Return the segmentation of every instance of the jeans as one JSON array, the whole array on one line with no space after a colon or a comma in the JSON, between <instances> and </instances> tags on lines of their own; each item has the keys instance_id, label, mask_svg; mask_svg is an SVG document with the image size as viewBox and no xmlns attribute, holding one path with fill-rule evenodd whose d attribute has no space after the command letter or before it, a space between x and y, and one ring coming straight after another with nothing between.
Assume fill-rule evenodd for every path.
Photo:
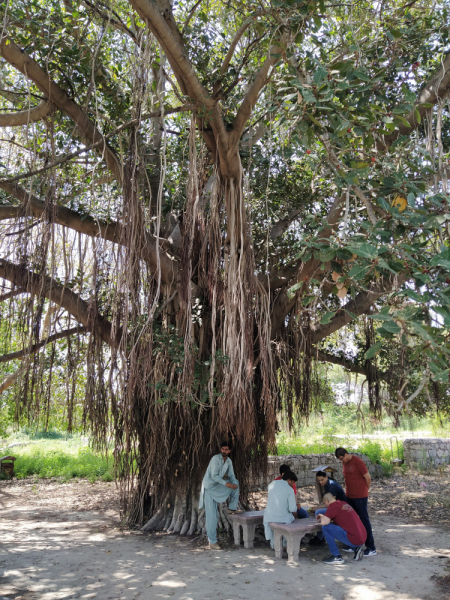
<instances>
[{"instance_id":1,"label":"jeans","mask_svg":"<svg viewBox=\"0 0 450 600\"><path fill-rule=\"evenodd\" d=\"M315 512L315 517L316 517L320 514L325 514L327 510L327 508L320 508L322 509L317 509ZM323 540L324 538L323 532L321 531L319 531L316 535L316 536L319 540Z\"/></svg>"},{"instance_id":2,"label":"jeans","mask_svg":"<svg viewBox=\"0 0 450 600\"><path fill-rule=\"evenodd\" d=\"M365 543L366 547L370 550L375 550L375 544L373 536L372 529L367 509L368 497L364 498L347 498L348 503L355 511L358 515L362 522L366 530L367 536Z\"/></svg>"},{"instance_id":3,"label":"jeans","mask_svg":"<svg viewBox=\"0 0 450 600\"><path fill-rule=\"evenodd\" d=\"M328 545L330 551L333 556L339 556L340 554L339 550L336 544L335 539L345 544L351 548L355 550L358 546L351 543L348 539L346 531L336 524L330 523L330 524L322 526L322 531Z\"/></svg>"},{"instance_id":4,"label":"jeans","mask_svg":"<svg viewBox=\"0 0 450 600\"><path fill-rule=\"evenodd\" d=\"M297 509L297 515L298 519L307 518L309 517L309 515L307 511L305 509L301 508L299 509Z\"/></svg>"}]
</instances>

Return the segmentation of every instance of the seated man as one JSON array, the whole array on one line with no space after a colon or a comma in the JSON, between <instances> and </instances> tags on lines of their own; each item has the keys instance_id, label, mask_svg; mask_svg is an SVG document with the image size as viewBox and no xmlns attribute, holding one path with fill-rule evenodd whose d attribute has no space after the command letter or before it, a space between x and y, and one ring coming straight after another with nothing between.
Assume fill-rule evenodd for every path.
<instances>
[{"instance_id":1,"label":"seated man","mask_svg":"<svg viewBox=\"0 0 450 600\"><path fill-rule=\"evenodd\" d=\"M302 518L307 518L309 517L308 512L304 509L302 508L300 503L297 503L297 518L301 519ZM279 477L275 478L275 481L281 480L284 473L286 473L291 472L291 471L290 467L286 464L282 464L279 469L280 473ZM297 500L297 488L295 484L295 482L292 487L294 491L295 497ZM296 480L294 481L297 481L297 477Z\"/></svg>"},{"instance_id":2,"label":"seated man","mask_svg":"<svg viewBox=\"0 0 450 600\"><path fill-rule=\"evenodd\" d=\"M345 502L347 502L347 498L343 489L338 482L328 477L327 473L323 471L318 471L316 475L317 480L324 490L325 493L330 493L338 500ZM309 542L309 544L317 546L325 545L324 537L322 532L318 532ZM325 514L327 509L324 503L315 506L315 518L320 514ZM349 552L353 552L353 548L343 548L344 551Z\"/></svg>"},{"instance_id":3,"label":"seated man","mask_svg":"<svg viewBox=\"0 0 450 600\"><path fill-rule=\"evenodd\" d=\"M367 534L364 526L357 514L351 506L345 502L338 500L330 493L326 493L322 499L327 509L325 514L319 514L316 519L320 521L322 527L322 531L332 555L322 561L326 564L339 564L344 562L337 547L335 540L342 542L354 550L354 561L360 561L363 557L363 551L362 544L364 544Z\"/></svg>"},{"instance_id":4,"label":"seated man","mask_svg":"<svg viewBox=\"0 0 450 600\"><path fill-rule=\"evenodd\" d=\"M268 487L268 498L263 520L265 529L265 534L266 540L270 541L271 548L274 549L274 537L273 532L269 525L270 522L279 523L290 523L295 520L297 509L293 487L297 479L296 475L291 472L284 472L281 479L274 480Z\"/></svg>"}]
</instances>

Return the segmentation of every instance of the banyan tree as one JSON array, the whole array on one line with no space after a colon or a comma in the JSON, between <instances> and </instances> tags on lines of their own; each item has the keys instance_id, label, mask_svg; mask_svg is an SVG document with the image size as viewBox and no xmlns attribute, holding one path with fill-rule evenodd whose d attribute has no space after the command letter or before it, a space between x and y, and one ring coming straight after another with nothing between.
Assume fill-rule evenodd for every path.
<instances>
[{"instance_id":1,"label":"banyan tree","mask_svg":"<svg viewBox=\"0 0 450 600\"><path fill-rule=\"evenodd\" d=\"M450 312L448 183L450 60L446 2L348 2L344 4L312 0L280 0L248 2L141 0L17 0L2 5L0 87L0 237L1 393L14 403L16 418L45 424L57 393L62 396L60 421L70 430L81 425L91 430L95 446L111 453L122 488L123 508L130 522L191 534L198 529L197 493L200 478L220 439L230 439L234 446L234 464L244 489L252 464L264 469L265 456L275 449L276 424L285 417L290 427L307 415L320 390L317 362L337 363L367 379L371 410L378 415L384 406L397 413L415 402L432 403L447 390Z\"/></svg>"}]
</instances>

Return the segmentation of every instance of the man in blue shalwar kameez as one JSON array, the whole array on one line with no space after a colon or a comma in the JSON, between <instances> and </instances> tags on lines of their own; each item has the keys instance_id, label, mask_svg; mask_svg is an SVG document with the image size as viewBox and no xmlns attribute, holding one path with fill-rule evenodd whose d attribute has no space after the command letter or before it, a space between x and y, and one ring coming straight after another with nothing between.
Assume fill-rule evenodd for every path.
<instances>
[{"instance_id":1,"label":"man in blue shalwar kameez","mask_svg":"<svg viewBox=\"0 0 450 600\"><path fill-rule=\"evenodd\" d=\"M217 539L217 525L218 521L217 510L218 503L223 503L230 497L228 512L232 514L236 512L237 505L239 500L239 483L235 477L232 462L228 456L231 452L231 448L228 442L222 442L220 448L220 453L212 457L202 482L199 509L205 508L207 536L210 543L210 549L220 549Z\"/></svg>"},{"instance_id":2,"label":"man in blue shalwar kameez","mask_svg":"<svg viewBox=\"0 0 450 600\"><path fill-rule=\"evenodd\" d=\"M273 530L270 528L269 523L291 523L297 515L297 506L294 491L292 487L297 480L297 476L291 472L287 472L282 474L282 479L273 481L268 487L268 498L263 520L265 531L265 537L270 543L272 550L274 547L274 537Z\"/></svg>"}]
</instances>

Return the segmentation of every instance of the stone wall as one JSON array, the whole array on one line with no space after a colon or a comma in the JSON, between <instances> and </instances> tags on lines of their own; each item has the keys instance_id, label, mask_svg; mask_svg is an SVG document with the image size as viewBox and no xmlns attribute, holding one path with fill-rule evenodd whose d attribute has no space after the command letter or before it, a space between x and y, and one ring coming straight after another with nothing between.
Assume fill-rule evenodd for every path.
<instances>
[{"instance_id":1,"label":"stone wall","mask_svg":"<svg viewBox=\"0 0 450 600\"><path fill-rule=\"evenodd\" d=\"M255 474L252 478L253 484L250 488L250 491L257 491L266 490L269 483L279 475L279 469L280 465L285 463L289 465L298 478L297 487L301 487L310 486L315 484L315 473L311 470L322 465L327 465L336 469L335 477L338 482L343 483L343 475L341 462L337 460L333 454L313 454L309 455L292 455L270 456L268 459L268 466L267 475ZM375 478L382 475L382 466L373 464L367 456L359 453L353 453L358 456L365 462L372 477Z\"/></svg>"},{"instance_id":2,"label":"stone wall","mask_svg":"<svg viewBox=\"0 0 450 600\"><path fill-rule=\"evenodd\" d=\"M435 467L444 464L450 463L450 438L429 438L421 439L411 438L404 440L403 444L404 448L404 457L406 465L411 468L422 468Z\"/></svg>"}]
</instances>

